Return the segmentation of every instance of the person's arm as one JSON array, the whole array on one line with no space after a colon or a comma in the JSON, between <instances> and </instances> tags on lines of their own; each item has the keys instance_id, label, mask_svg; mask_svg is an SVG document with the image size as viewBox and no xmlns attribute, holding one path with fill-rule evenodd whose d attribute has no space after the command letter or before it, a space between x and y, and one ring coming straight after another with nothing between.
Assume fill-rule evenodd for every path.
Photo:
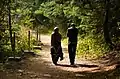
<instances>
[{"instance_id":1,"label":"person's arm","mask_svg":"<svg viewBox=\"0 0 120 79\"><path fill-rule=\"evenodd\" d=\"M54 35L52 33L51 38L51 46L54 46Z\"/></svg>"},{"instance_id":2,"label":"person's arm","mask_svg":"<svg viewBox=\"0 0 120 79\"><path fill-rule=\"evenodd\" d=\"M67 30L67 37L69 37L69 30Z\"/></svg>"}]
</instances>

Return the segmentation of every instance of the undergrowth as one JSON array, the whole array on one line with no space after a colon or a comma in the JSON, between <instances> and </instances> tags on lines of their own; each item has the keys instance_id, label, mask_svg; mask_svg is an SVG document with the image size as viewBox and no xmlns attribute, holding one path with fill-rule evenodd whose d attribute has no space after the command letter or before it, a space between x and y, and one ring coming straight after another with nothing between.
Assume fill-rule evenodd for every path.
<instances>
[{"instance_id":1,"label":"undergrowth","mask_svg":"<svg viewBox=\"0 0 120 79\"><path fill-rule=\"evenodd\" d=\"M105 56L105 53L109 51L109 47L105 44L103 37L99 36L96 36L90 35L88 36L87 36L83 38L82 39L79 35L78 40L77 49L76 53L78 58L87 59L96 59L103 56L104 54ZM68 45L68 41L66 37L62 42L65 44L63 45Z\"/></svg>"}]
</instances>

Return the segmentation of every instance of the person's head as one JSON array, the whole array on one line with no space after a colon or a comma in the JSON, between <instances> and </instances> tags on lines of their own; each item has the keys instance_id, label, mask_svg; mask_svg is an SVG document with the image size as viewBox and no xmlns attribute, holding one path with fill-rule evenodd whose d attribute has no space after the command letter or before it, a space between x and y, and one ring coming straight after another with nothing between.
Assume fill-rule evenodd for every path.
<instances>
[{"instance_id":1,"label":"person's head","mask_svg":"<svg viewBox=\"0 0 120 79\"><path fill-rule=\"evenodd\" d=\"M54 30L55 33L59 32L59 28L57 27L55 27Z\"/></svg>"}]
</instances>

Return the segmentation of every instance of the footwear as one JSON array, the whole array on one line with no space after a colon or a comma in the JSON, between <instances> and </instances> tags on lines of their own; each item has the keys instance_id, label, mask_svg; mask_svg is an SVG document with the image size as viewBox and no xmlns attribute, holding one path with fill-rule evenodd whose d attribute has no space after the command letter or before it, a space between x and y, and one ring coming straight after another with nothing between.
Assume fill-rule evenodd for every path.
<instances>
[{"instance_id":1,"label":"footwear","mask_svg":"<svg viewBox=\"0 0 120 79\"><path fill-rule=\"evenodd\" d=\"M76 65L73 63L69 64L72 65Z\"/></svg>"},{"instance_id":2,"label":"footwear","mask_svg":"<svg viewBox=\"0 0 120 79\"><path fill-rule=\"evenodd\" d=\"M73 64L69 66L73 67L77 68L75 67L79 67L74 64Z\"/></svg>"},{"instance_id":3,"label":"footwear","mask_svg":"<svg viewBox=\"0 0 120 79\"><path fill-rule=\"evenodd\" d=\"M54 63L54 65L59 65L56 63Z\"/></svg>"}]
</instances>

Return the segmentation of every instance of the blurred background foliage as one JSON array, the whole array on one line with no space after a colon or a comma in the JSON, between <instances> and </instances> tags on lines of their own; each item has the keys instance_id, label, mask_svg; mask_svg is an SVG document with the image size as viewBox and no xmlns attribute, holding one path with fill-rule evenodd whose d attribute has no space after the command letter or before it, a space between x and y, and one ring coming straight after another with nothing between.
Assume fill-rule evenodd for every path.
<instances>
[{"instance_id":1,"label":"blurred background foliage","mask_svg":"<svg viewBox=\"0 0 120 79\"><path fill-rule=\"evenodd\" d=\"M11 6L12 27L13 32L16 32L20 41L18 41L17 50L24 49L22 48L27 48L26 40L27 38L27 34L25 30L23 30L27 28L35 30L37 30L39 27L40 33L46 33L50 34L55 26L58 26L62 35L64 39L64 42L67 42L66 35L67 29L70 25L71 23L75 23L76 26L79 30L78 42L77 51L78 56L88 57L95 58L99 57L103 55L107 52L114 51L112 50L117 50L119 49L115 49L119 46L119 40L120 34L119 36L120 30L120 25L119 27L120 21L120 1L118 0L11 0L10 6ZM8 25L8 0L1 0L0 3L0 29L1 27L0 34L0 50L3 51L3 50L10 49L10 45L2 45L2 44L5 39L7 44L11 42L6 38L9 37L9 31L3 28L9 28Z\"/></svg>"}]
</instances>

